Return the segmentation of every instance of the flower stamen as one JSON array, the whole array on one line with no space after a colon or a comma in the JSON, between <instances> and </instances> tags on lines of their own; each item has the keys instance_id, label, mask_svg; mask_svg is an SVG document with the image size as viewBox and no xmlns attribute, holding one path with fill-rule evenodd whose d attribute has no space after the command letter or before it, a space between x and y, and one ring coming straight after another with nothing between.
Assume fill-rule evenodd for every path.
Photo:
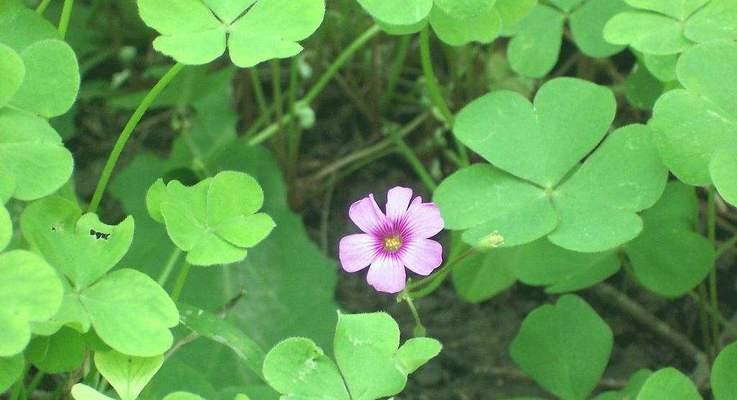
<instances>
[{"instance_id":1,"label":"flower stamen","mask_svg":"<svg viewBox=\"0 0 737 400\"><path fill-rule=\"evenodd\" d=\"M398 251L401 247L402 243L401 239L399 235L391 235L383 239L384 250L392 253Z\"/></svg>"}]
</instances>

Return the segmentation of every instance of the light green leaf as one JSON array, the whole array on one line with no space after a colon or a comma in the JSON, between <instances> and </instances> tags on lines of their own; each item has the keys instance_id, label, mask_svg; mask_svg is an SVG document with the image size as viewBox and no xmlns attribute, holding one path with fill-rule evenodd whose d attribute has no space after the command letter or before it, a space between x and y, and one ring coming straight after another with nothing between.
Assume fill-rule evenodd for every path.
<instances>
[{"instance_id":1,"label":"light green leaf","mask_svg":"<svg viewBox=\"0 0 737 400\"><path fill-rule=\"evenodd\" d=\"M731 0L711 0L708 4L692 15L688 20L685 26L685 34L689 39L699 43L717 40L733 40L737 39L737 4Z\"/></svg>"},{"instance_id":2,"label":"light green leaf","mask_svg":"<svg viewBox=\"0 0 737 400\"><path fill-rule=\"evenodd\" d=\"M162 399L165 400L206 400L201 397L195 394L194 394L187 392L175 392L169 394ZM248 399L246 396L246 400Z\"/></svg>"},{"instance_id":3,"label":"light green leaf","mask_svg":"<svg viewBox=\"0 0 737 400\"><path fill-rule=\"evenodd\" d=\"M562 39L565 16L555 9L539 4L532 12L515 27L515 34L510 41L507 52L509 64L514 71L529 77L538 78L547 74L554 66L558 60Z\"/></svg>"},{"instance_id":4,"label":"light green leaf","mask_svg":"<svg viewBox=\"0 0 737 400\"><path fill-rule=\"evenodd\" d=\"M469 302L476 303L490 299L513 285L517 280L510 267L512 263L506 262L508 258L514 258L517 248L509 249L493 249L486 252L474 254L458 262L452 270L453 284L460 297Z\"/></svg>"},{"instance_id":5,"label":"light green leaf","mask_svg":"<svg viewBox=\"0 0 737 400\"><path fill-rule=\"evenodd\" d=\"M134 228L134 220L130 215L118 225L108 225L101 222L96 214L89 214L80 215L81 211L74 203L57 196L43 199L27 207L21 217L21 225L28 241L33 244L50 263L70 278L77 288L84 288L96 281L119 262L128 250L132 241Z\"/></svg>"},{"instance_id":6,"label":"light green leaf","mask_svg":"<svg viewBox=\"0 0 737 400\"><path fill-rule=\"evenodd\" d=\"M644 54L642 58L647 69L658 79L663 82L668 82L676 80L676 67L679 54L674 54L662 56L650 54Z\"/></svg>"},{"instance_id":7,"label":"light green leaf","mask_svg":"<svg viewBox=\"0 0 737 400\"><path fill-rule=\"evenodd\" d=\"M510 351L512 358L521 369L543 387L560 398L567 400L581 400L587 398L601 377L607 364L613 343L612 331L586 302L576 296L567 295L560 298L555 305L544 305L531 312L523 321L520 331L511 344Z\"/></svg>"},{"instance_id":8,"label":"light green leaf","mask_svg":"<svg viewBox=\"0 0 737 400\"><path fill-rule=\"evenodd\" d=\"M646 380L651 376L653 372L647 369L641 369L634 373L629 379L626 386L622 389L618 391L608 391L600 394L593 399L595 400L631 400L636 399L637 395L641 389Z\"/></svg>"},{"instance_id":9,"label":"light green leaf","mask_svg":"<svg viewBox=\"0 0 737 400\"><path fill-rule=\"evenodd\" d=\"M7 210L4 206L0 204L0 251L4 250L10 242L12 238L13 234L13 227L11 219L9 214Z\"/></svg>"},{"instance_id":10,"label":"light green leaf","mask_svg":"<svg viewBox=\"0 0 737 400\"><path fill-rule=\"evenodd\" d=\"M0 43L0 76L4 77L0 85L0 107L4 107L11 98L12 98L23 82L25 75L25 66L21 57L11 48Z\"/></svg>"},{"instance_id":11,"label":"light green leaf","mask_svg":"<svg viewBox=\"0 0 737 400\"><path fill-rule=\"evenodd\" d=\"M171 346L173 339L168 328L176 326L179 321L178 311L166 292L159 285L146 275L131 269L122 269L113 272L80 294L80 300L88 312L96 332L103 341L114 349L122 353L140 357L152 357L163 353Z\"/></svg>"},{"instance_id":12,"label":"light green leaf","mask_svg":"<svg viewBox=\"0 0 737 400\"><path fill-rule=\"evenodd\" d=\"M673 368L666 368L653 373L645 382L635 400L703 400L695 385L691 382L689 378L679 371Z\"/></svg>"},{"instance_id":13,"label":"light green leaf","mask_svg":"<svg viewBox=\"0 0 737 400\"><path fill-rule=\"evenodd\" d=\"M149 191L147 209L156 217L158 209L164 220L170 238L181 249L188 252L187 261L194 265L206 266L241 261L246 255L246 248L255 246L271 232L275 225L271 217L263 213L253 214L263 205L263 191L256 181L247 174L231 171L219 172L214 178L208 178L191 187L187 187L176 181L170 181L163 192L160 184L155 183Z\"/></svg>"},{"instance_id":14,"label":"light green leaf","mask_svg":"<svg viewBox=\"0 0 737 400\"><path fill-rule=\"evenodd\" d=\"M48 374L56 374L66 372L70 372L80 368L86 356L87 347L81 334L73 329L64 327L57 332L50 336L41 336L33 338L26 351L26 355L28 359L38 369Z\"/></svg>"},{"instance_id":15,"label":"light green leaf","mask_svg":"<svg viewBox=\"0 0 737 400\"><path fill-rule=\"evenodd\" d=\"M0 42L10 47L19 53L28 46L36 42L47 39L58 39L59 35L55 26L38 13L24 7L14 10L10 8L0 10L0 25L5 28L0 33ZM9 3L5 0L4 6Z\"/></svg>"},{"instance_id":16,"label":"light green leaf","mask_svg":"<svg viewBox=\"0 0 737 400\"><path fill-rule=\"evenodd\" d=\"M67 326L81 333L89 332L91 324L88 314L82 305L78 296L71 287L67 279L61 279L65 294L64 294L61 305L57 312L49 320L32 323L32 329L33 333L46 336L52 335L63 327Z\"/></svg>"},{"instance_id":17,"label":"light green leaf","mask_svg":"<svg viewBox=\"0 0 737 400\"><path fill-rule=\"evenodd\" d=\"M284 398L294 398L336 400L347 400L351 398L348 393L338 370L332 360L324 354L323 350L311 340L306 338L289 338L276 345L266 356L263 366L263 374L268 383L279 392L285 394Z\"/></svg>"},{"instance_id":18,"label":"light green leaf","mask_svg":"<svg viewBox=\"0 0 737 400\"><path fill-rule=\"evenodd\" d=\"M563 11L567 13L573 10L586 0L550 0L549 2Z\"/></svg>"},{"instance_id":19,"label":"light green leaf","mask_svg":"<svg viewBox=\"0 0 737 400\"><path fill-rule=\"evenodd\" d=\"M71 394L75 400L117 400L103 394L88 386L80 383L73 385L71 390Z\"/></svg>"},{"instance_id":20,"label":"light green leaf","mask_svg":"<svg viewBox=\"0 0 737 400\"><path fill-rule=\"evenodd\" d=\"M358 3L376 20L389 25L400 26L414 25L424 20L429 14L433 6L433 0L388 1L384 0L358 0Z\"/></svg>"},{"instance_id":21,"label":"light green leaf","mask_svg":"<svg viewBox=\"0 0 737 400\"><path fill-rule=\"evenodd\" d=\"M713 266L714 256L714 249L710 241L694 231L698 209L696 194L692 188L677 182L671 182L662 197L654 207L642 213L645 228L640 236L624 246L630 259L633 272L639 282L648 289L662 296L669 297L677 297L686 294L704 279Z\"/></svg>"},{"instance_id":22,"label":"light green leaf","mask_svg":"<svg viewBox=\"0 0 737 400\"><path fill-rule=\"evenodd\" d=\"M728 400L737 397L737 369L734 367L737 366L737 343L733 342L722 350L717 357L712 368L710 380L713 394L716 400Z\"/></svg>"},{"instance_id":23,"label":"light green leaf","mask_svg":"<svg viewBox=\"0 0 737 400\"><path fill-rule=\"evenodd\" d=\"M69 110L75 101L80 84L80 75L76 57L74 52L70 46L61 40L50 39L36 42L26 48L20 53L25 67L25 78L9 104L48 118L63 114Z\"/></svg>"},{"instance_id":24,"label":"light green leaf","mask_svg":"<svg viewBox=\"0 0 737 400\"><path fill-rule=\"evenodd\" d=\"M475 100L459 112L454 127L454 133L462 142L496 166L514 175L525 179L545 188L553 188L602 139L614 117L616 106L614 97L609 89L585 81L568 78L560 78L549 81L540 88L532 104L517 93L504 91L493 92Z\"/></svg>"},{"instance_id":25,"label":"light green leaf","mask_svg":"<svg viewBox=\"0 0 737 400\"><path fill-rule=\"evenodd\" d=\"M489 43L498 37L502 28L502 20L498 11L493 7L495 2L487 0L435 0L435 4L430 14L430 24L440 40L452 46L459 46L472 42Z\"/></svg>"},{"instance_id":26,"label":"light green leaf","mask_svg":"<svg viewBox=\"0 0 737 400\"><path fill-rule=\"evenodd\" d=\"M71 153L63 145L61 139L46 120L22 111L5 108L0 110L0 163L4 171L14 178L15 187L12 191L12 196L18 199L27 201L32 200L51 194L62 186L71 176L74 163Z\"/></svg>"},{"instance_id":27,"label":"light green leaf","mask_svg":"<svg viewBox=\"0 0 737 400\"><path fill-rule=\"evenodd\" d=\"M186 327L199 335L207 338L224 345L231 349L253 372L260 376L265 354L258 344L235 326L232 322L219 318L213 314L195 307L180 303L179 305L181 322Z\"/></svg>"},{"instance_id":28,"label":"light green leaf","mask_svg":"<svg viewBox=\"0 0 737 400\"><path fill-rule=\"evenodd\" d=\"M21 354L8 358L4 358L0 357L0 393L1 393L8 389L22 376L25 364L23 357Z\"/></svg>"},{"instance_id":29,"label":"light green leaf","mask_svg":"<svg viewBox=\"0 0 737 400\"><path fill-rule=\"evenodd\" d=\"M721 151L715 153L710 163L709 170L712 180L720 195L730 204L737 206L737 149Z\"/></svg>"},{"instance_id":30,"label":"light green leaf","mask_svg":"<svg viewBox=\"0 0 737 400\"><path fill-rule=\"evenodd\" d=\"M684 36L682 23L664 15L639 11L626 11L616 15L608 21L604 28L604 37L608 42L619 45L628 45L637 50L645 53L657 55L667 55L679 53L690 47L693 43Z\"/></svg>"},{"instance_id":31,"label":"light green leaf","mask_svg":"<svg viewBox=\"0 0 737 400\"><path fill-rule=\"evenodd\" d=\"M635 213L652 206L662 194L667 178L667 171L661 162L651 139L652 133L645 125L630 125L614 131L594 154L590 156L576 173L556 191L553 200L559 212L561 222L558 227L549 237L552 242L567 249L586 252L604 251L635 238L642 230L642 221ZM626 168L611 167L628 165Z\"/></svg>"},{"instance_id":32,"label":"light green leaf","mask_svg":"<svg viewBox=\"0 0 737 400\"><path fill-rule=\"evenodd\" d=\"M469 229L463 240L473 245L479 245L482 240L495 232L503 237L505 246L513 246L529 242L547 234L555 228L557 221L554 208L542 189L527 184L489 165L477 164L458 171L442 182L434 194L433 200L439 207L447 229ZM535 221L535 223L519 223L522 221Z\"/></svg>"},{"instance_id":33,"label":"light green leaf","mask_svg":"<svg viewBox=\"0 0 737 400\"><path fill-rule=\"evenodd\" d=\"M507 28L516 24L529 15L536 6L539 0L496 0L495 7L499 14L502 21L503 28Z\"/></svg>"},{"instance_id":34,"label":"light green leaf","mask_svg":"<svg viewBox=\"0 0 737 400\"><path fill-rule=\"evenodd\" d=\"M663 14L678 20L684 20L695 11L711 0L626 0L629 5L633 7L656 12Z\"/></svg>"},{"instance_id":35,"label":"light green leaf","mask_svg":"<svg viewBox=\"0 0 737 400\"><path fill-rule=\"evenodd\" d=\"M96 367L102 376L106 379L119 395L122 400L136 400L138 396L143 389L160 368L164 361L163 355L145 358L128 356L114 351L108 352L96 352L94 358Z\"/></svg>"},{"instance_id":36,"label":"light green leaf","mask_svg":"<svg viewBox=\"0 0 737 400\"><path fill-rule=\"evenodd\" d=\"M399 349L396 354L397 361L401 369L405 374L409 374L415 371L420 367L439 354L442 349L441 343L435 339L423 337L418 337L407 340Z\"/></svg>"},{"instance_id":37,"label":"light green leaf","mask_svg":"<svg viewBox=\"0 0 737 400\"><path fill-rule=\"evenodd\" d=\"M677 74L685 89L676 89L664 94L655 105L650 123L655 133L654 137L662 160L680 180L690 185L705 185L715 181L710 167L718 152L737 153L737 100L728 88L737 85L737 44L724 42L715 42L698 45L684 53L678 61ZM720 186L726 189L725 199L732 199L730 184L724 182L724 178L729 179L729 173L720 168L720 161L716 160L714 172L720 181Z\"/></svg>"},{"instance_id":38,"label":"light green leaf","mask_svg":"<svg viewBox=\"0 0 737 400\"><path fill-rule=\"evenodd\" d=\"M4 326L0 333L0 357L6 357L18 354L25 348L31 337L31 333L29 323L33 321L42 321L52 317L61 304L63 292L62 285L55 271L39 256L24 250L13 250L0 255L0 304L4 305L0 309L0 326Z\"/></svg>"},{"instance_id":39,"label":"light green leaf","mask_svg":"<svg viewBox=\"0 0 737 400\"><path fill-rule=\"evenodd\" d=\"M569 22L572 36L576 44L581 51L588 56L597 58L610 56L622 50L623 46L612 45L605 40L603 36L603 29L608 20L618 13L623 11L627 8L623 0L588 0L575 10L570 16Z\"/></svg>"}]
</instances>

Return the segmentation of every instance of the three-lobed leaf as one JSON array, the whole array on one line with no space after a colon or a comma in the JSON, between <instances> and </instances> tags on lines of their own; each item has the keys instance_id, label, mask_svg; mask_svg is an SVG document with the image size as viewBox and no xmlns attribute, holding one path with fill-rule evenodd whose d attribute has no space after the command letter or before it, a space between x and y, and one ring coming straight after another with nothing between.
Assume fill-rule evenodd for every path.
<instances>
[{"instance_id":1,"label":"three-lobed leaf","mask_svg":"<svg viewBox=\"0 0 737 400\"><path fill-rule=\"evenodd\" d=\"M148 383L164 362L163 355L148 357L134 357L121 354L115 351L109 351L107 352L96 352L94 357L95 365L100 373L110 384L115 390L122 400L136 400L143 389Z\"/></svg>"}]
</instances>

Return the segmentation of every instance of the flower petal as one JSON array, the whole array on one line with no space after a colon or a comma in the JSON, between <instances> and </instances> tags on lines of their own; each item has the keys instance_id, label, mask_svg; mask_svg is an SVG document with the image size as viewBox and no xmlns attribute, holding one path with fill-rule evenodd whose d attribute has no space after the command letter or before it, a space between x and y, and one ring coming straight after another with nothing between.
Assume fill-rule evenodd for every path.
<instances>
[{"instance_id":1,"label":"flower petal","mask_svg":"<svg viewBox=\"0 0 737 400\"><path fill-rule=\"evenodd\" d=\"M387 218L391 221L397 221L404 216L407 211L410 201L412 198L412 189L398 186L389 190L387 194L386 213Z\"/></svg>"},{"instance_id":2,"label":"flower petal","mask_svg":"<svg viewBox=\"0 0 737 400\"><path fill-rule=\"evenodd\" d=\"M397 257L389 256L380 256L370 266L367 276L367 282L378 291L389 293L397 293L404 289L406 285L406 273L401 261Z\"/></svg>"},{"instance_id":3,"label":"flower petal","mask_svg":"<svg viewBox=\"0 0 737 400\"><path fill-rule=\"evenodd\" d=\"M376 239L372 236L368 234L354 234L343 237L339 243L339 258L343 269L348 272L356 272L368 266L377 257L377 252Z\"/></svg>"},{"instance_id":4,"label":"flower petal","mask_svg":"<svg viewBox=\"0 0 737 400\"><path fill-rule=\"evenodd\" d=\"M437 206L433 203L413 203L409 208L406 216L405 225L414 238L421 239L429 238L440 232L444 227L444 222Z\"/></svg>"},{"instance_id":5,"label":"flower petal","mask_svg":"<svg viewBox=\"0 0 737 400\"><path fill-rule=\"evenodd\" d=\"M369 196L355 202L350 206L349 213L350 218L364 233L379 233L386 222L386 218L378 206L372 194Z\"/></svg>"},{"instance_id":6,"label":"flower petal","mask_svg":"<svg viewBox=\"0 0 737 400\"><path fill-rule=\"evenodd\" d=\"M401 254L400 258L402 262L407 268L416 273L424 276L428 275L442 264L442 246L436 241L428 239L418 239L407 243L407 246Z\"/></svg>"}]
</instances>

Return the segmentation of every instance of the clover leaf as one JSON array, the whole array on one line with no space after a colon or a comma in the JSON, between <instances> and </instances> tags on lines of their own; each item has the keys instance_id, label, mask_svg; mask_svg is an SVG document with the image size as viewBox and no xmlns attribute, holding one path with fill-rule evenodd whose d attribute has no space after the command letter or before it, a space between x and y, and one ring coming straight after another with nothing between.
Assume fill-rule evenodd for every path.
<instances>
[{"instance_id":1,"label":"clover leaf","mask_svg":"<svg viewBox=\"0 0 737 400\"><path fill-rule=\"evenodd\" d=\"M95 365L100 373L110 384L115 390L122 400L135 400L164 362L164 358L162 355L151 357L132 357L113 351L107 352L96 352L94 357Z\"/></svg>"},{"instance_id":2,"label":"clover leaf","mask_svg":"<svg viewBox=\"0 0 737 400\"><path fill-rule=\"evenodd\" d=\"M29 10L7 11L0 13L0 25L4 26L4 33L0 34L0 76L4 76L0 88L0 156L1 174L8 177L0 180L0 192L3 198L14 197L23 200L33 200L47 195L55 191L70 178L73 167L73 160L70 152L64 147L58 134L45 119L66 113L75 101L80 83L79 70L76 57L71 47L58 38L55 28L36 13Z\"/></svg>"},{"instance_id":3,"label":"clover leaf","mask_svg":"<svg viewBox=\"0 0 737 400\"><path fill-rule=\"evenodd\" d=\"M713 266L715 254L714 249L710 241L695 231L698 212L698 202L694 189L679 182L671 182L667 187L661 199L650 209L643 212L644 228L642 234L624 246L631 263L632 271L639 282L648 289L662 296L675 297L686 294L700 283L707 275Z\"/></svg>"},{"instance_id":4,"label":"clover leaf","mask_svg":"<svg viewBox=\"0 0 737 400\"><path fill-rule=\"evenodd\" d=\"M8 212L0 200L0 251L4 250L10 242L11 238L12 240L13 230L12 221Z\"/></svg>"},{"instance_id":5,"label":"clover leaf","mask_svg":"<svg viewBox=\"0 0 737 400\"><path fill-rule=\"evenodd\" d=\"M523 321L519 332L510 346L510 354L515 363L545 389L563 399L583 399L587 398L601 377L607 364L613 345L613 335L611 329L584 300L574 295L567 295L558 299L555 305L543 305L532 311Z\"/></svg>"},{"instance_id":6,"label":"clover leaf","mask_svg":"<svg viewBox=\"0 0 737 400\"><path fill-rule=\"evenodd\" d=\"M599 252L614 248L636 237L642 229L642 221L636 213L653 205L664 189L667 172L660 162L646 126L632 125L616 130L581 164L581 160L596 147L604 137L614 116L615 100L608 89L584 81L567 78L550 80L541 87L532 103L514 92L498 91L484 96L467 105L457 116L454 133L462 142L494 165L477 164L461 169L442 182L435 193L434 200L439 206L447 229L464 231L463 240L476 247L490 235L499 233L504 239L504 247L528 243L545 236L556 245L578 252ZM611 168L612 165L627 165L629 168Z\"/></svg>"},{"instance_id":7,"label":"clover leaf","mask_svg":"<svg viewBox=\"0 0 737 400\"><path fill-rule=\"evenodd\" d=\"M715 42L698 45L687 51L680 57L677 66L677 76L684 88L667 92L656 102L649 125L655 133L654 140L663 161L678 179L690 185L704 185L713 184L727 202L737 206L737 182L734 164L737 151L737 103L730 88L737 84L737 43Z\"/></svg>"},{"instance_id":8,"label":"clover leaf","mask_svg":"<svg viewBox=\"0 0 737 400\"><path fill-rule=\"evenodd\" d=\"M153 43L155 49L184 64L196 65L209 63L224 53L227 47L231 59L236 66L247 68L269 59L293 57L303 49L298 42L310 36L321 24L325 11L324 0L305 0L297 2L289 0L243 0L226 2L213 0L138 0L139 13L144 22L161 34Z\"/></svg>"},{"instance_id":9,"label":"clover leaf","mask_svg":"<svg viewBox=\"0 0 737 400\"><path fill-rule=\"evenodd\" d=\"M117 400L103 394L92 388L82 383L78 383L73 386L71 390L71 396L76 400Z\"/></svg>"},{"instance_id":10,"label":"clover leaf","mask_svg":"<svg viewBox=\"0 0 737 400\"><path fill-rule=\"evenodd\" d=\"M80 368L87 356L88 347L81 333L73 329L64 327L50 336L36 336L30 343L25 353L29 361L38 369L50 374L56 374L66 372L70 372Z\"/></svg>"},{"instance_id":11,"label":"clover leaf","mask_svg":"<svg viewBox=\"0 0 737 400\"><path fill-rule=\"evenodd\" d=\"M56 273L41 257L24 250L13 250L0 255L0 273L3 277L0 281L0 302L3 306L0 310L0 326L4 327L0 333L0 357L8 357L20 353L30 341L31 336L30 321L42 321L52 317L61 304L63 292L62 285Z\"/></svg>"},{"instance_id":12,"label":"clover leaf","mask_svg":"<svg viewBox=\"0 0 737 400\"><path fill-rule=\"evenodd\" d=\"M694 383L685 375L674 368L665 368L653 373L644 383L637 396L637 400L701 400L703 399Z\"/></svg>"},{"instance_id":13,"label":"clover leaf","mask_svg":"<svg viewBox=\"0 0 737 400\"><path fill-rule=\"evenodd\" d=\"M20 378L24 371L25 363L22 355L21 354L8 358L0 357L0 394L9 388Z\"/></svg>"},{"instance_id":14,"label":"clover leaf","mask_svg":"<svg viewBox=\"0 0 737 400\"><path fill-rule=\"evenodd\" d=\"M616 391L608 391L601 393L592 400L617 400L636 399L637 395L640 391L642 386L647 379L654 373L648 369L641 369L631 375L625 387Z\"/></svg>"},{"instance_id":15,"label":"clover leaf","mask_svg":"<svg viewBox=\"0 0 737 400\"><path fill-rule=\"evenodd\" d=\"M727 400L737 396L737 372L734 367L737 363L737 343L733 342L722 350L717 357L714 362L710 378L713 395L716 400Z\"/></svg>"},{"instance_id":16,"label":"clover leaf","mask_svg":"<svg viewBox=\"0 0 737 400\"><path fill-rule=\"evenodd\" d=\"M608 19L627 7L622 0L578 0L574 1L551 1L548 5L538 4L527 17L507 30L507 34L512 34L508 49L508 59L512 69L523 75L538 78L550 72L557 62L561 48L564 26L567 20L570 28L572 40L583 53L591 57L608 57L622 50L624 46L611 44L604 40L602 30Z\"/></svg>"},{"instance_id":17,"label":"clover leaf","mask_svg":"<svg viewBox=\"0 0 737 400\"><path fill-rule=\"evenodd\" d=\"M117 351L134 356L147 357L158 355L167 350L172 344L172 336L168 329L178 324L178 311L166 292L155 282L145 274L131 269L122 269L108 273L128 251L133 235L133 220L130 216L116 226L101 223L96 214L82 214L76 204L60 197L52 196L33 203L26 208L21 216L21 224L25 237L48 261L71 281L60 310L48 323L37 327L39 332L55 332L62 325L70 325L84 333L91 325L101 340Z\"/></svg>"},{"instance_id":18,"label":"clover leaf","mask_svg":"<svg viewBox=\"0 0 737 400\"><path fill-rule=\"evenodd\" d=\"M243 260L247 254L247 249L254 246L267 237L275 225L270 216L264 213L256 213L263 206L263 192L257 181L247 174L233 171L224 171L193 186L187 187L174 180L165 185L161 179L152 186L147 195L147 206L152 217L160 222L164 222L171 240L181 249L188 252L187 261L194 265L206 266L231 263Z\"/></svg>"},{"instance_id":19,"label":"clover leaf","mask_svg":"<svg viewBox=\"0 0 737 400\"><path fill-rule=\"evenodd\" d=\"M718 40L733 40L737 38L737 5L731 0L685 0L681 1L663 0L625 0L632 8L614 16L604 27L604 37L611 43L629 46L644 53L656 55L668 55L681 53L695 44Z\"/></svg>"},{"instance_id":20,"label":"clover leaf","mask_svg":"<svg viewBox=\"0 0 737 400\"><path fill-rule=\"evenodd\" d=\"M312 340L305 338L289 338L276 345L266 356L263 367L264 377L272 387L287 397L343 399L367 400L388 397L401 392L405 387L408 375L437 355L443 346L436 340L429 338L416 338L408 340L400 347L400 334L398 324L386 313L379 312L368 314L339 314L335 333L334 350L337 366Z\"/></svg>"}]
</instances>

